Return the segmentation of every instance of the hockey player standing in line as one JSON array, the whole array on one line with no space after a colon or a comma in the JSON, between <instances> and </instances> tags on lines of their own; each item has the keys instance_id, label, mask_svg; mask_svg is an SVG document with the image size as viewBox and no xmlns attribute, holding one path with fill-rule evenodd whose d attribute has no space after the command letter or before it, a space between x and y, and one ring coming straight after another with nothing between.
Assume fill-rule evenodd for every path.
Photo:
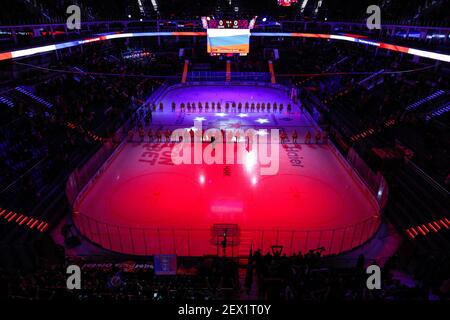
<instances>
[{"instance_id":1,"label":"hockey player standing in line","mask_svg":"<svg viewBox=\"0 0 450 320\"><path fill-rule=\"evenodd\" d=\"M169 129L166 129L165 134L166 142L170 142L170 139L171 133Z\"/></svg>"},{"instance_id":2,"label":"hockey player standing in line","mask_svg":"<svg viewBox=\"0 0 450 320\"><path fill-rule=\"evenodd\" d=\"M293 143L296 144L297 142L298 134L296 129L295 131L294 129L293 135L292 133Z\"/></svg>"},{"instance_id":3,"label":"hockey player standing in line","mask_svg":"<svg viewBox=\"0 0 450 320\"><path fill-rule=\"evenodd\" d=\"M162 141L162 133L160 129L158 129L157 132L156 137L157 135L157 141L160 142Z\"/></svg>"},{"instance_id":4,"label":"hockey player standing in line","mask_svg":"<svg viewBox=\"0 0 450 320\"><path fill-rule=\"evenodd\" d=\"M307 144L311 143L311 141L312 135L310 131L308 130L305 137L305 144Z\"/></svg>"},{"instance_id":5,"label":"hockey player standing in line","mask_svg":"<svg viewBox=\"0 0 450 320\"><path fill-rule=\"evenodd\" d=\"M317 131L315 137L315 143L318 144L320 142L321 138L321 132L319 131Z\"/></svg>"},{"instance_id":6,"label":"hockey player standing in line","mask_svg":"<svg viewBox=\"0 0 450 320\"><path fill-rule=\"evenodd\" d=\"M150 128L149 127L148 134L149 142L152 142L153 140L153 130Z\"/></svg>"},{"instance_id":7,"label":"hockey player standing in line","mask_svg":"<svg viewBox=\"0 0 450 320\"><path fill-rule=\"evenodd\" d=\"M286 139L287 139L287 135L285 131L283 130L280 134L281 143L284 144Z\"/></svg>"},{"instance_id":8,"label":"hockey player standing in line","mask_svg":"<svg viewBox=\"0 0 450 320\"><path fill-rule=\"evenodd\" d=\"M133 130L130 130L128 133L128 142L132 142L133 140L134 134Z\"/></svg>"},{"instance_id":9,"label":"hockey player standing in line","mask_svg":"<svg viewBox=\"0 0 450 320\"><path fill-rule=\"evenodd\" d=\"M139 136L142 143L144 140L145 133L143 127L140 127L139 130Z\"/></svg>"}]
</instances>

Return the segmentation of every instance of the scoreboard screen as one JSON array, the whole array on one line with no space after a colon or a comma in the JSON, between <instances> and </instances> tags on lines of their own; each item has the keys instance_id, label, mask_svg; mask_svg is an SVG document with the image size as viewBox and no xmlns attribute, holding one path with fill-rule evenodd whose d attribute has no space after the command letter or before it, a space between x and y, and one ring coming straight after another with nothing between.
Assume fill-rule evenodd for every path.
<instances>
[{"instance_id":1,"label":"scoreboard screen","mask_svg":"<svg viewBox=\"0 0 450 320\"><path fill-rule=\"evenodd\" d=\"M226 54L233 54L246 55L249 53L250 41L250 29L227 29L207 29L207 52L213 55Z\"/></svg>"},{"instance_id":2,"label":"scoreboard screen","mask_svg":"<svg viewBox=\"0 0 450 320\"><path fill-rule=\"evenodd\" d=\"M222 19L218 20L212 20L208 21L208 28L215 29L248 29L249 27L249 22L246 20L231 20Z\"/></svg>"},{"instance_id":3,"label":"scoreboard screen","mask_svg":"<svg viewBox=\"0 0 450 320\"><path fill-rule=\"evenodd\" d=\"M250 41L250 28L251 30L250 22L246 20L212 19L208 17L202 17L202 24L207 27L207 52L212 55L231 54L247 55L249 53Z\"/></svg>"}]
</instances>

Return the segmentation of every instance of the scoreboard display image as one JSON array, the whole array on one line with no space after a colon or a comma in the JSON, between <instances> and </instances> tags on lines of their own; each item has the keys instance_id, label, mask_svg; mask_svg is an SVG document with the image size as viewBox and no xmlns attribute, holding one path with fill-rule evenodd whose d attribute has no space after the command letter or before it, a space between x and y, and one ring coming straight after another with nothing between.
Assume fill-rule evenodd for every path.
<instances>
[{"instance_id":1,"label":"scoreboard display image","mask_svg":"<svg viewBox=\"0 0 450 320\"><path fill-rule=\"evenodd\" d=\"M246 55L249 53L250 43L250 29L225 29L207 29L207 52L213 55L222 54L233 54Z\"/></svg>"},{"instance_id":2,"label":"scoreboard display image","mask_svg":"<svg viewBox=\"0 0 450 320\"><path fill-rule=\"evenodd\" d=\"M217 20L212 20L208 21L208 28L215 29L248 29L249 27L249 22L246 20L232 20L221 19Z\"/></svg>"}]
</instances>

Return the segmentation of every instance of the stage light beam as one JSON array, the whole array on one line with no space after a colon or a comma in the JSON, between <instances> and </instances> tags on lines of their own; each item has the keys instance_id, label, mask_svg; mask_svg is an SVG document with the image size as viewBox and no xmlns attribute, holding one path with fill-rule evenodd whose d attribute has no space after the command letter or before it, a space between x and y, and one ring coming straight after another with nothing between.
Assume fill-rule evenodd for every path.
<instances>
[{"instance_id":1,"label":"stage light beam","mask_svg":"<svg viewBox=\"0 0 450 320\"><path fill-rule=\"evenodd\" d=\"M260 118L260 119L254 121L257 122L260 124L266 124L270 122L268 119L264 119Z\"/></svg>"}]
</instances>

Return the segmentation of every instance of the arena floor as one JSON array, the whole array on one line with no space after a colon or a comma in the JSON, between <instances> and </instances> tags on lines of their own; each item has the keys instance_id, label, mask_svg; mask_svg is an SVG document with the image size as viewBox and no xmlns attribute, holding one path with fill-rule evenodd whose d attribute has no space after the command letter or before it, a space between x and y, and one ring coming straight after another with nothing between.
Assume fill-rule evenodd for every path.
<instances>
[{"instance_id":1,"label":"arena floor","mask_svg":"<svg viewBox=\"0 0 450 320\"><path fill-rule=\"evenodd\" d=\"M146 136L144 142L127 142L119 149L100 175L76 202L74 220L79 230L92 241L114 251L143 255L164 253L191 256L218 253L217 241L222 240L212 236L213 224L236 224L240 230L240 235L228 240L233 246L227 248L227 255L247 254L251 244L253 249L262 248L265 252L273 245L282 245L284 252L289 253L324 247L326 254L343 252L361 244L376 232L380 222L378 205L366 188L331 146L324 144L293 144L291 138L280 147L279 174L268 176L260 175L258 162L250 166L237 164L233 165L173 165L170 154L174 144L149 142ZM194 119L201 117L205 128L281 128L289 132L298 130L301 143L305 132L317 130L312 121L295 106L291 114L286 111L287 104L292 103L284 90L251 86L186 86L169 90L160 99L165 105L164 111L154 113L152 128L157 129L192 128ZM267 101L283 103L286 108L283 112L203 112L172 112L170 106L173 101L179 104L188 101L221 101L222 106L227 102Z\"/></svg>"}]
</instances>

